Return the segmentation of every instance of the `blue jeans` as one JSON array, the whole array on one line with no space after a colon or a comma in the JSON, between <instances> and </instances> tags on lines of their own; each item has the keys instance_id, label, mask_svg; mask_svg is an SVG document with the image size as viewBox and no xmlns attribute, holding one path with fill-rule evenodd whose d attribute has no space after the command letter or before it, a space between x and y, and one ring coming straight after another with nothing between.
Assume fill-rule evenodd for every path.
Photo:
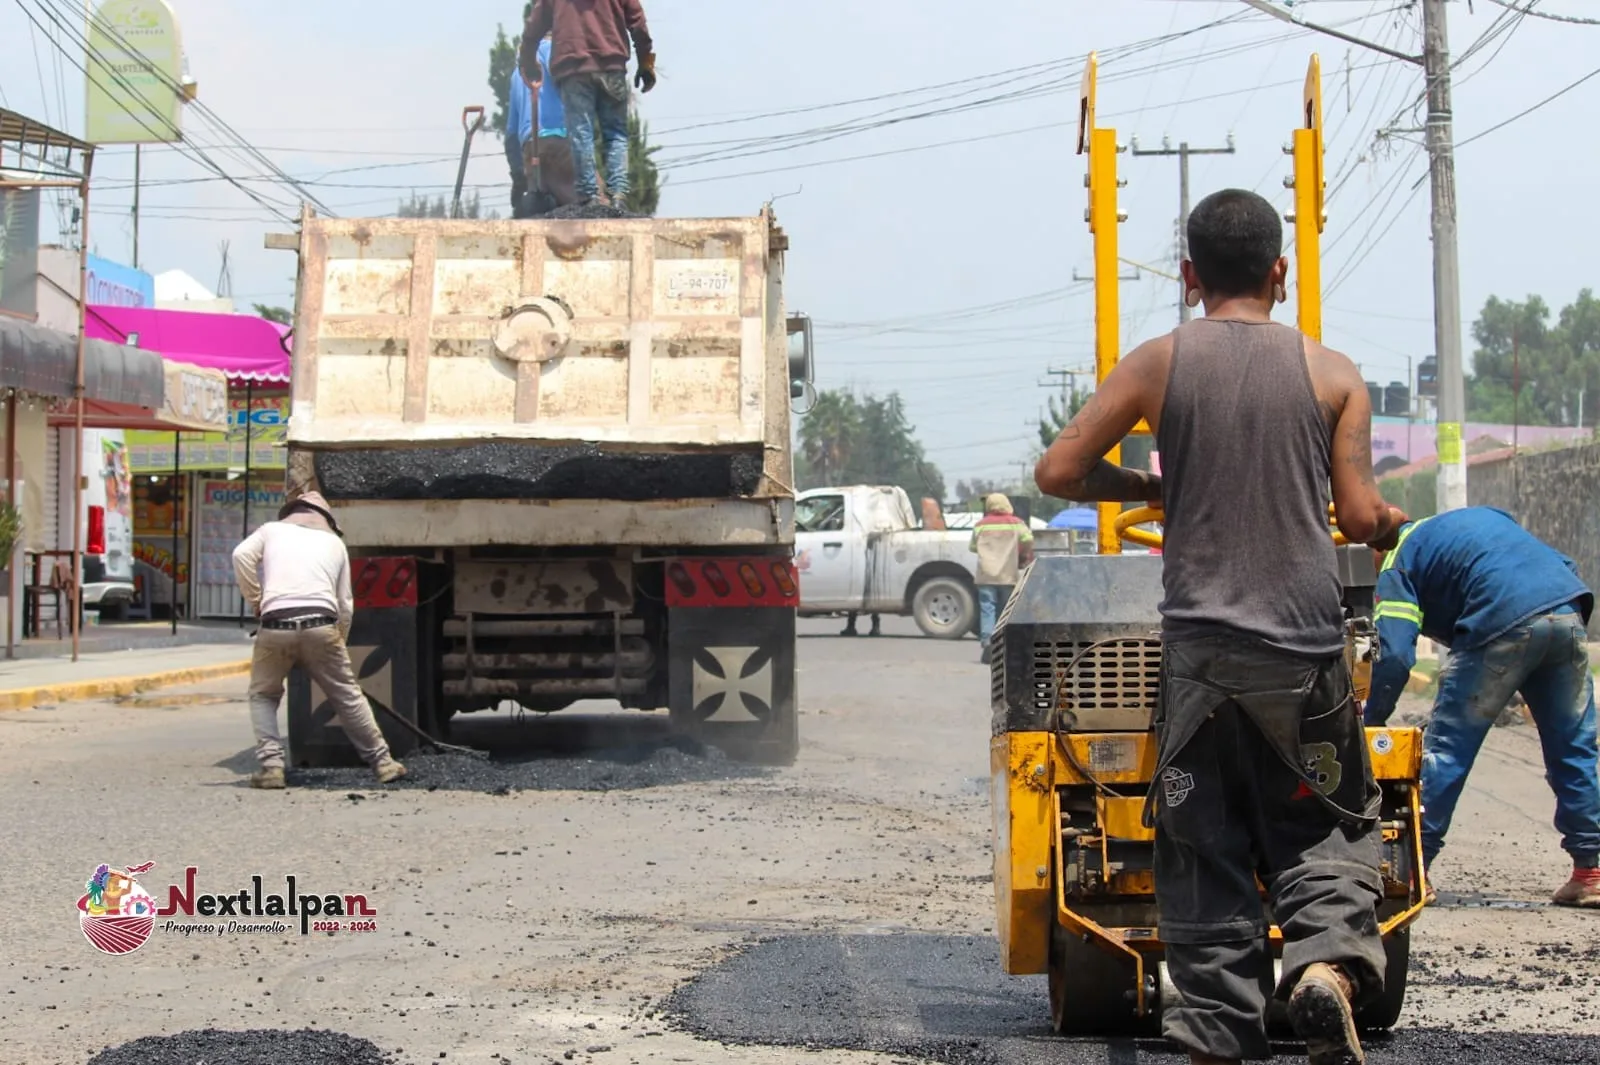
<instances>
[{"instance_id":1,"label":"blue jeans","mask_svg":"<svg viewBox=\"0 0 1600 1065\"><path fill-rule=\"evenodd\" d=\"M987 643L994 631L998 618L1010 596L1013 586L1005 585L981 585L977 586L979 605L979 637L981 642Z\"/></svg>"},{"instance_id":2,"label":"blue jeans","mask_svg":"<svg viewBox=\"0 0 1600 1065\"><path fill-rule=\"evenodd\" d=\"M607 190L613 203L618 204L629 191L628 162L628 84L625 72L576 74L562 81L560 87L574 160L576 189L581 201L593 200L598 194L595 141L597 124L603 146Z\"/></svg>"},{"instance_id":3,"label":"blue jeans","mask_svg":"<svg viewBox=\"0 0 1600 1065\"><path fill-rule=\"evenodd\" d=\"M1483 647L1450 655L1430 722L1425 733L1422 785L1424 861L1430 863L1440 850L1468 774L1482 744L1514 693L1521 692L1537 727L1549 783L1556 796L1555 828L1563 835L1563 846L1579 865L1592 865L1600 852L1600 784L1597 780L1596 708L1581 616L1569 607L1533 618Z\"/></svg>"}]
</instances>

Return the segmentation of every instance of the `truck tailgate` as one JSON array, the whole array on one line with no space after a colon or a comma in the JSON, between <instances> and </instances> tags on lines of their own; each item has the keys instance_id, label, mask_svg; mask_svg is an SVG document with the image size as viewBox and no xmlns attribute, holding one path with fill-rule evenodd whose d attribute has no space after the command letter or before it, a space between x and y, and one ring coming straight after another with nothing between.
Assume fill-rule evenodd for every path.
<instances>
[{"instance_id":1,"label":"truck tailgate","mask_svg":"<svg viewBox=\"0 0 1600 1065\"><path fill-rule=\"evenodd\" d=\"M768 284L769 257L782 248L768 214L738 219L473 221L414 219L326 219L307 214L302 223L290 444L305 450L522 441L700 451L759 446L767 437L774 396L787 405L787 377L781 365L766 365L785 326Z\"/></svg>"}]
</instances>

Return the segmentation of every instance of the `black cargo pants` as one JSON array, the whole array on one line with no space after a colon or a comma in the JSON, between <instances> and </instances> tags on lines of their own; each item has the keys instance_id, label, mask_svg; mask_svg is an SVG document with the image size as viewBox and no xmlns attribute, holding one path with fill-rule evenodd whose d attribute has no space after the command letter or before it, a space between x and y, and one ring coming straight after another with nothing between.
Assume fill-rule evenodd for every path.
<instances>
[{"instance_id":1,"label":"black cargo pants","mask_svg":"<svg viewBox=\"0 0 1600 1065\"><path fill-rule=\"evenodd\" d=\"M1150 798L1156 831L1154 880L1169 973L1182 1001L1163 1014L1164 1035L1188 1050L1233 1060L1271 1057L1265 1026L1268 1003L1275 994L1268 919L1257 884L1258 875L1283 936L1283 979L1275 993L1285 996L1312 963L1338 964L1356 985L1358 1000L1382 992L1385 959L1375 911L1381 897L1379 799L1347 668L1341 656L1319 660L1291 656L1242 637L1216 636L1166 644L1164 651L1162 697L1157 719L1159 758Z\"/></svg>"}]
</instances>

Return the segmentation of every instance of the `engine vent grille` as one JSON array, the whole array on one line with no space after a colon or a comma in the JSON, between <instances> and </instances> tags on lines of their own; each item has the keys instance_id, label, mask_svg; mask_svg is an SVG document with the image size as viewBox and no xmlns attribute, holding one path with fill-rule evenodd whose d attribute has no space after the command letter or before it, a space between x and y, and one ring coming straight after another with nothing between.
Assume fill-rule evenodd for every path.
<instances>
[{"instance_id":1,"label":"engine vent grille","mask_svg":"<svg viewBox=\"0 0 1600 1065\"><path fill-rule=\"evenodd\" d=\"M1059 707L1079 714L1090 711L1152 711L1160 691L1161 644L1158 639L1128 638L1105 641L1037 641L1033 648L1032 697L1035 710L1046 715Z\"/></svg>"}]
</instances>

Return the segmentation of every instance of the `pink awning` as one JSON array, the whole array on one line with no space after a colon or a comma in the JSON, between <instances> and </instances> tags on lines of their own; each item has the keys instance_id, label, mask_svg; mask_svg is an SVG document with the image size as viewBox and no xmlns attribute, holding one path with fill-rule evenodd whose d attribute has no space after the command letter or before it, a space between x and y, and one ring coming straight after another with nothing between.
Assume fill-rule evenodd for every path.
<instances>
[{"instance_id":1,"label":"pink awning","mask_svg":"<svg viewBox=\"0 0 1600 1065\"><path fill-rule=\"evenodd\" d=\"M87 336L120 344L136 333L140 348L159 353L166 358L221 371L235 383L286 384L290 381L290 358L285 339L289 328L256 316L100 305L87 307Z\"/></svg>"}]
</instances>

